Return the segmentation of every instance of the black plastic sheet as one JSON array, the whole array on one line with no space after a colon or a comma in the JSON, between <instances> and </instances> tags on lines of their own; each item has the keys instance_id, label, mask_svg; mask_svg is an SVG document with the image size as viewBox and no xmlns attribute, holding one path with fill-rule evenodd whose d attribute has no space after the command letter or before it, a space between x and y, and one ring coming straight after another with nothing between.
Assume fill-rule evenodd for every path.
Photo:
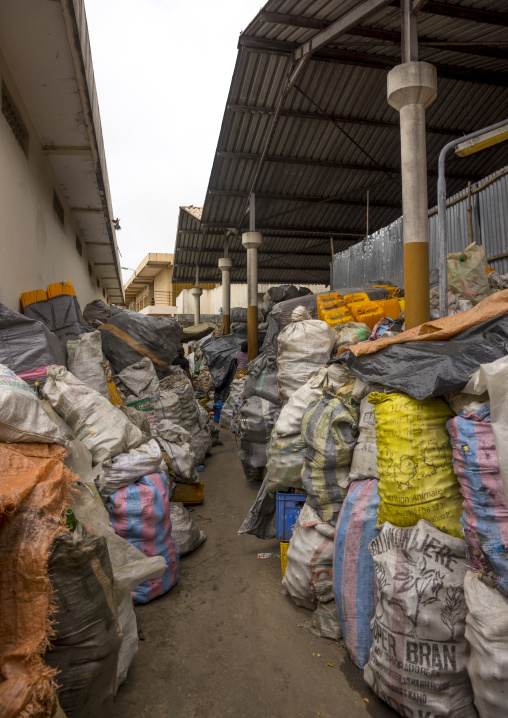
<instances>
[{"instance_id":1,"label":"black plastic sheet","mask_svg":"<svg viewBox=\"0 0 508 718\"><path fill-rule=\"evenodd\" d=\"M229 388L237 368L234 358L237 351L239 351L243 342L247 340L247 333L236 333L207 340L201 346L202 352L211 375L215 388L215 402L224 402L229 394ZM264 333L259 333L258 340L260 347L264 339Z\"/></svg>"},{"instance_id":2,"label":"black plastic sheet","mask_svg":"<svg viewBox=\"0 0 508 718\"><path fill-rule=\"evenodd\" d=\"M16 373L24 372L53 364L66 365L66 353L59 340L47 327L43 322L32 320L0 303L0 362ZM45 376L37 378L43 386L45 382ZM24 379L32 384L35 380Z\"/></svg>"},{"instance_id":3,"label":"black plastic sheet","mask_svg":"<svg viewBox=\"0 0 508 718\"><path fill-rule=\"evenodd\" d=\"M147 316L130 310L118 310L113 312L109 322L100 326L103 351L116 373L137 362L146 355L151 359L158 376L162 378L175 356L180 345L182 334L182 327L174 318ZM115 334L115 328L121 331ZM143 351L137 349L138 344Z\"/></svg>"},{"instance_id":4,"label":"black plastic sheet","mask_svg":"<svg viewBox=\"0 0 508 718\"><path fill-rule=\"evenodd\" d=\"M447 340L441 341L422 341L391 345L375 353L357 357L349 350L335 360L345 363L355 376L365 382L382 384L387 387L400 391L420 400L462 390L473 372L479 369L481 364L490 363L508 354L508 313L466 330Z\"/></svg>"},{"instance_id":5,"label":"black plastic sheet","mask_svg":"<svg viewBox=\"0 0 508 718\"><path fill-rule=\"evenodd\" d=\"M60 340L66 350L68 340L76 340L81 334L90 332L95 329L85 321L81 312L76 296L61 294L39 302L35 302L26 306L23 311L25 315L31 319L42 321Z\"/></svg>"},{"instance_id":6,"label":"black plastic sheet","mask_svg":"<svg viewBox=\"0 0 508 718\"><path fill-rule=\"evenodd\" d=\"M83 316L86 322L95 321L99 321L105 324L111 318L112 314L111 308L101 299L96 299L86 305L83 311Z\"/></svg>"},{"instance_id":7,"label":"black plastic sheet","mask_svg":"<svg viewBox=\"0 0 508 718\"><path fill-rule=\"evenodd\" d=\"M255 500L238 532L238 536L245 533L254 535L261 539L274 539L276 536L276 497L267 493L266 486L267 481L265 477Z\"/></svg>"}]
</instances>

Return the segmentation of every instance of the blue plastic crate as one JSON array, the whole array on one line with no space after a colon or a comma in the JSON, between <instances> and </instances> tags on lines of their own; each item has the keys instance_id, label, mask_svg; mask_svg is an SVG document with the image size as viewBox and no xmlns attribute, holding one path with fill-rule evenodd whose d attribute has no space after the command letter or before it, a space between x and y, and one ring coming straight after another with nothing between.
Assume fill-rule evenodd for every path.
<instances>
[{"instance_id":1,"label":"blue plastic crate","mask_svg":"<svg viewBox=\"0 0 508 718\"><path fill-rule=\"evenodd\" d=\"M276 492L276 538L280 541L289 541L292 535L294 527L298 519L300 512L308 496L304 493L302 494L294 493Z\"/></svg>"}]
</instances>

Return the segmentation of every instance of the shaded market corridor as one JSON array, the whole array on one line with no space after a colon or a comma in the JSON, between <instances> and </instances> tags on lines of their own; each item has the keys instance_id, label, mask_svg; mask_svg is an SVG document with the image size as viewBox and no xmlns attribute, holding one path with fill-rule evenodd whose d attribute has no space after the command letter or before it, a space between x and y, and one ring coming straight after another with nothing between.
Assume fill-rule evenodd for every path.
<instances>
[{"instance_id":1,"label":"shaded market corridor","mask_svg":"<svg viewBox=\"0 0 508 718\"><path fill-rule=\"evenodd\" d=\"M297 607L283 593L279 558L257 559L258 552L280 553L278 541L264 541L248 535L238 536L237 531L255 498L260 484L247 484L239 461L234 437L230 431L220 428L223 445L213 448L203 475L205 486L205 503L190 510L191 515L208 537L202 546L181 560L179 582L175 589L150 603L135 608L141 640L126 682L117 693L112 714L115 718L133 718L146 714L153 717L217 718L221 716L281 718L335 718L339 716L371 716L379 718L396 714L378 700L363 681L362 674L351 662L343 645L315 636L305 625L311 617L310 611Z\"/></svg>"}]
</instances>

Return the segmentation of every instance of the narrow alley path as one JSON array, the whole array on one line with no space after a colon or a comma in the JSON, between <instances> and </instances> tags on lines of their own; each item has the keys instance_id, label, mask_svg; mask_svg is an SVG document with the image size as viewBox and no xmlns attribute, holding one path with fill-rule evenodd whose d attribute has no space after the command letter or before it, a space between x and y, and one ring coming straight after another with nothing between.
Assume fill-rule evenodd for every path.
<instances>
[{"instance_id":1,"label":"narrow alley path","mask_svg":"<svg viewBox=\"0 0 508 718\"><path fill-rule=\"evenodd\" d=\"M190 512L209 539L180 563L180 580L176 588L150 604L137 607L136 612L142 640L125 684L120 689L115 701L112 718L137 718L146 714L153 718L216 718L224 716L239 718L328 718L366 716L382 718L396 714L378 700L363 681L362 674L350 661L343 646L316 636L301 626L312 616L308 610L296 607L282 592L280 558L258 559L257 552L279 552L278 541L263 541L248 535L238 536L237 531L256 495L260 484L248 484L244 477L232 432L221 429L222 446L215 447L202 476L205 482L205 502Z\"/></svg>"}]
</instances>

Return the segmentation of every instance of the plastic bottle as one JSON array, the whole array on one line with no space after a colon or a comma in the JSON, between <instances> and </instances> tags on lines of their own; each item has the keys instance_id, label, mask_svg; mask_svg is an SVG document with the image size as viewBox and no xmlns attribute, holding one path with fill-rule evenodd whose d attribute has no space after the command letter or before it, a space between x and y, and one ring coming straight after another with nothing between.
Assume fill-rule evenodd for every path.
<instances>
[{"instance_id":1,"label":"plastic bottle","mask_svg":"<svg viewBox=\"0 0 508 718\"><path fill-rule=\"evenodd\" d=\"M76 528L77 524L77 519L72 508L68 508L65 512L66 525L70 532L74 532Z\"/></svg>"}]
</instances>

